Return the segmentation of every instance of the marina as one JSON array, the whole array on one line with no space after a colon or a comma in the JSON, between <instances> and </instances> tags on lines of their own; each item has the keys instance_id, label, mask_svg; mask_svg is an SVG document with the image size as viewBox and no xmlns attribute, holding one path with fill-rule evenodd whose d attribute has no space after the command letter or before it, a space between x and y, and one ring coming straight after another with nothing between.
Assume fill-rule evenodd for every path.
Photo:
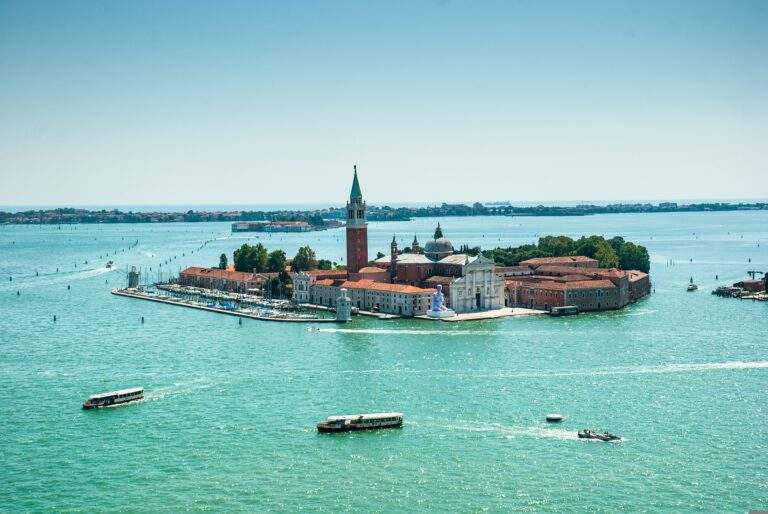
<instances>
[{"instance_id":1,"label":"marina","mask_svg":"<svg viewBox=\"0 0 768 514\"><path fill-rule=\"evenodd\" d=\"M198 301L157 294L150 291L144 291L129 289L112 289L111 294L119 296L144 300L218 313L264 321L304 323L335 323L344 322L333 318L323 318L311 315L304 315L295 313L270 310L229 306L223 306L219 304L205 304Z\"/></svg>"}]
</instances>

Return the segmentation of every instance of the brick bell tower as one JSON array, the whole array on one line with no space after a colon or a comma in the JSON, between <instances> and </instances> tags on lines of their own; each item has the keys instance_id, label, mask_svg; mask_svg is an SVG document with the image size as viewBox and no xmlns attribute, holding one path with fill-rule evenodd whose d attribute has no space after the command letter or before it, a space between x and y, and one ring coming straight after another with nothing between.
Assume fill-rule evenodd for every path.
<instances>
[{"instance_id":1,"label":"brick bell tower","mask_svg":"<svg viewBox=\"0 0 768 514\"><path fill-rule=\"evenodd\" d=\"M347 269L348 273L356 273L362 268L368 265L368 248L366 214L366 205L363 200L355 165L353 182L349 200L346 205L347 212L346 231Z\"/></svg>"}]
</instances>

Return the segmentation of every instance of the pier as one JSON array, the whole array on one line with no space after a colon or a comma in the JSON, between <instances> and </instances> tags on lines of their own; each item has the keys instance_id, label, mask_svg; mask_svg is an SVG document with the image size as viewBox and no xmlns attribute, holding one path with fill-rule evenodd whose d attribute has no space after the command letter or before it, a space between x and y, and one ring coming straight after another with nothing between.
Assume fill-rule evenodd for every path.
<instances>
[{"instance_id":1,"label":"pier","mask_svg":"<svg viewBox=\"0 0 768 514\"><path fill-rule=\"evenodd\" d=\"M302 323L345 323L334 318L304 317L289 316L280 314L272 316L266 316L240 310L234 310L217 307L212 307L198 303L183 300L167 296L161 296L156 294L136 290L122 289L113 289L111 293L118 296L140 299L184 307L230 315L245 318L267 321Z\"/></svg>"}]
</instances>

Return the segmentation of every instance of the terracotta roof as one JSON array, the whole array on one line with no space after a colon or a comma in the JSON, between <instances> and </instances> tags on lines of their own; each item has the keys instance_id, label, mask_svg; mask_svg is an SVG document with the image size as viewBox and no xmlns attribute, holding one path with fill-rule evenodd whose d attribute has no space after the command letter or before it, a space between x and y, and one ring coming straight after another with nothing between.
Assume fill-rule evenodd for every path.
<instances>
[{"instance_id":1,"label":"terracotta roof","mask_svg":"<svg viewBox=\"0 0 768 514\"><path fill-rule=\"evenodd\" d=\"M533 272L532 268L529 266L524 266L496 266L494 270L498 273L515 272Z\"/></svg>"},{"instance_id":2,"label":"terracotta roof","mask_svg":"<svg viewBox=\"0 0 768 514\"><path fill-rule=\"evenodd\" d=\"M255 281L259 282L278 274L276 273L254 273L224 270L217 268L188 267L180 273L182 274L187 275L206 277L217 279L221 279L233 281L247 281L251 282Z\"/></svg>"},{"instance_id":3,"label":"terracotta roof","mask_svg":"<svg viewBox=\"0 0 768 514\"><path fill-rule=\"evenodd\" d=\"M331 286L335 284L336 281L333 279L323 279L315 281L315 285Z\"/></svg>"},{"instance_id":4,"label":"terracotta roof","mask_svg":"<svg viewBox=\"0 0 768 514\"><path fill-rule=\"evenodd\" d=\"M609 280L605 279L597 280L583 280L570 282L566 282L549 280L506 280L506 287L523 287L546 290L581 290L596 289L600 288L605 289L615 289L616 286Z\"/></svg>"},{"instance_id":5,"label":"terracotta roof","mask_svg":"<svg viewBox=\"0 0 768 514\"><path fill-rule=\"evenodd\" d=\"M550 264L555 265L565 265L575 263L593 262L595 263L599 262L595 259L584 256L564 256L560 257L550 257L534 258L519 262L521 265L538 266Z\"/></svg>"},{"instance_id":6,"label":"terracotta roof","mask_svg":"<svg viewBox=\"0 0 768 514\"><path fill-rule=\"evenodd\" d=\"M357 281L347 281L339 286L349 289L364 289L378 291L383 291L403 293L414 294L430 294L434 291L430 289L424 289L413 286L400 284L392 284L365 279Z\"/></svg>"},{"instance_id":7,"label":"terracotta roof","mask_svg":"<svg viewBox=\"0 0 768 514\"><path fill-rule=\"evenodd\" d=\"M375 273L379 274L381 273L385 273L387 272L383 269L379 267L369 266L359 269L358 273L364 274L362 273Z\"/></svg>"},{"instance_id":8,"label":"terracotta roof","mask_svg":"<svg viewBox=\"0 0 768 514\"><path fill-rule=\"evenodd\" d=\"M559 275L572 275L576 274L597 277L622 277L628 274L628 272L623 270L619 270L615 268L605 269L607 268L588 268L569 266L544 265L537 267L536 274L547 273L551 273Z\"/></svg>"},{"instance_id":9,"label":"terracotta roof","mask_svg":"<svg viewBox=\"0 0 768 514\"><path fill-rule=\"evenodd\" d=\"M304 272L312 276L316 276L320 275L328 277L346 277L348 271L342 270L323 270L317 269L315 270L311 270Z\"/></svg>"}]
</instances>

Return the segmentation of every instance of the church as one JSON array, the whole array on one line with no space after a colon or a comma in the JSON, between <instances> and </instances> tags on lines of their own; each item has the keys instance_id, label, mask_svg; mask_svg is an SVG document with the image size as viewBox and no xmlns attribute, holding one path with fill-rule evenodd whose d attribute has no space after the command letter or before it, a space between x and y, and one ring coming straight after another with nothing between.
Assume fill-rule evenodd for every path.
<instances>
[{"instance_id":1,"label":"church","mask_svg":"<svg viewBox=\"0 0 768 514\"><path fill-rule=\"evenodd\" d=\"M347 277L330 276L334 272L304 272L294 274L294 300L300 303L308 303L333 307L343 288L350 292L353 306L362 309L406 316L425 315L430 307L430 298L440 284L448 306L458 313L497 309L504 307L505 283L503 276L495 272L495 262L482 256L472 256L455 252L451 241L445 238L439 223L432 238L422 248L415 236L409 253L401 253L394 237L390 249L390 254L375 261L369 267L366 209L355 165L351 191L346 207L346 237Z\"/></svg>"}]
</instances>

